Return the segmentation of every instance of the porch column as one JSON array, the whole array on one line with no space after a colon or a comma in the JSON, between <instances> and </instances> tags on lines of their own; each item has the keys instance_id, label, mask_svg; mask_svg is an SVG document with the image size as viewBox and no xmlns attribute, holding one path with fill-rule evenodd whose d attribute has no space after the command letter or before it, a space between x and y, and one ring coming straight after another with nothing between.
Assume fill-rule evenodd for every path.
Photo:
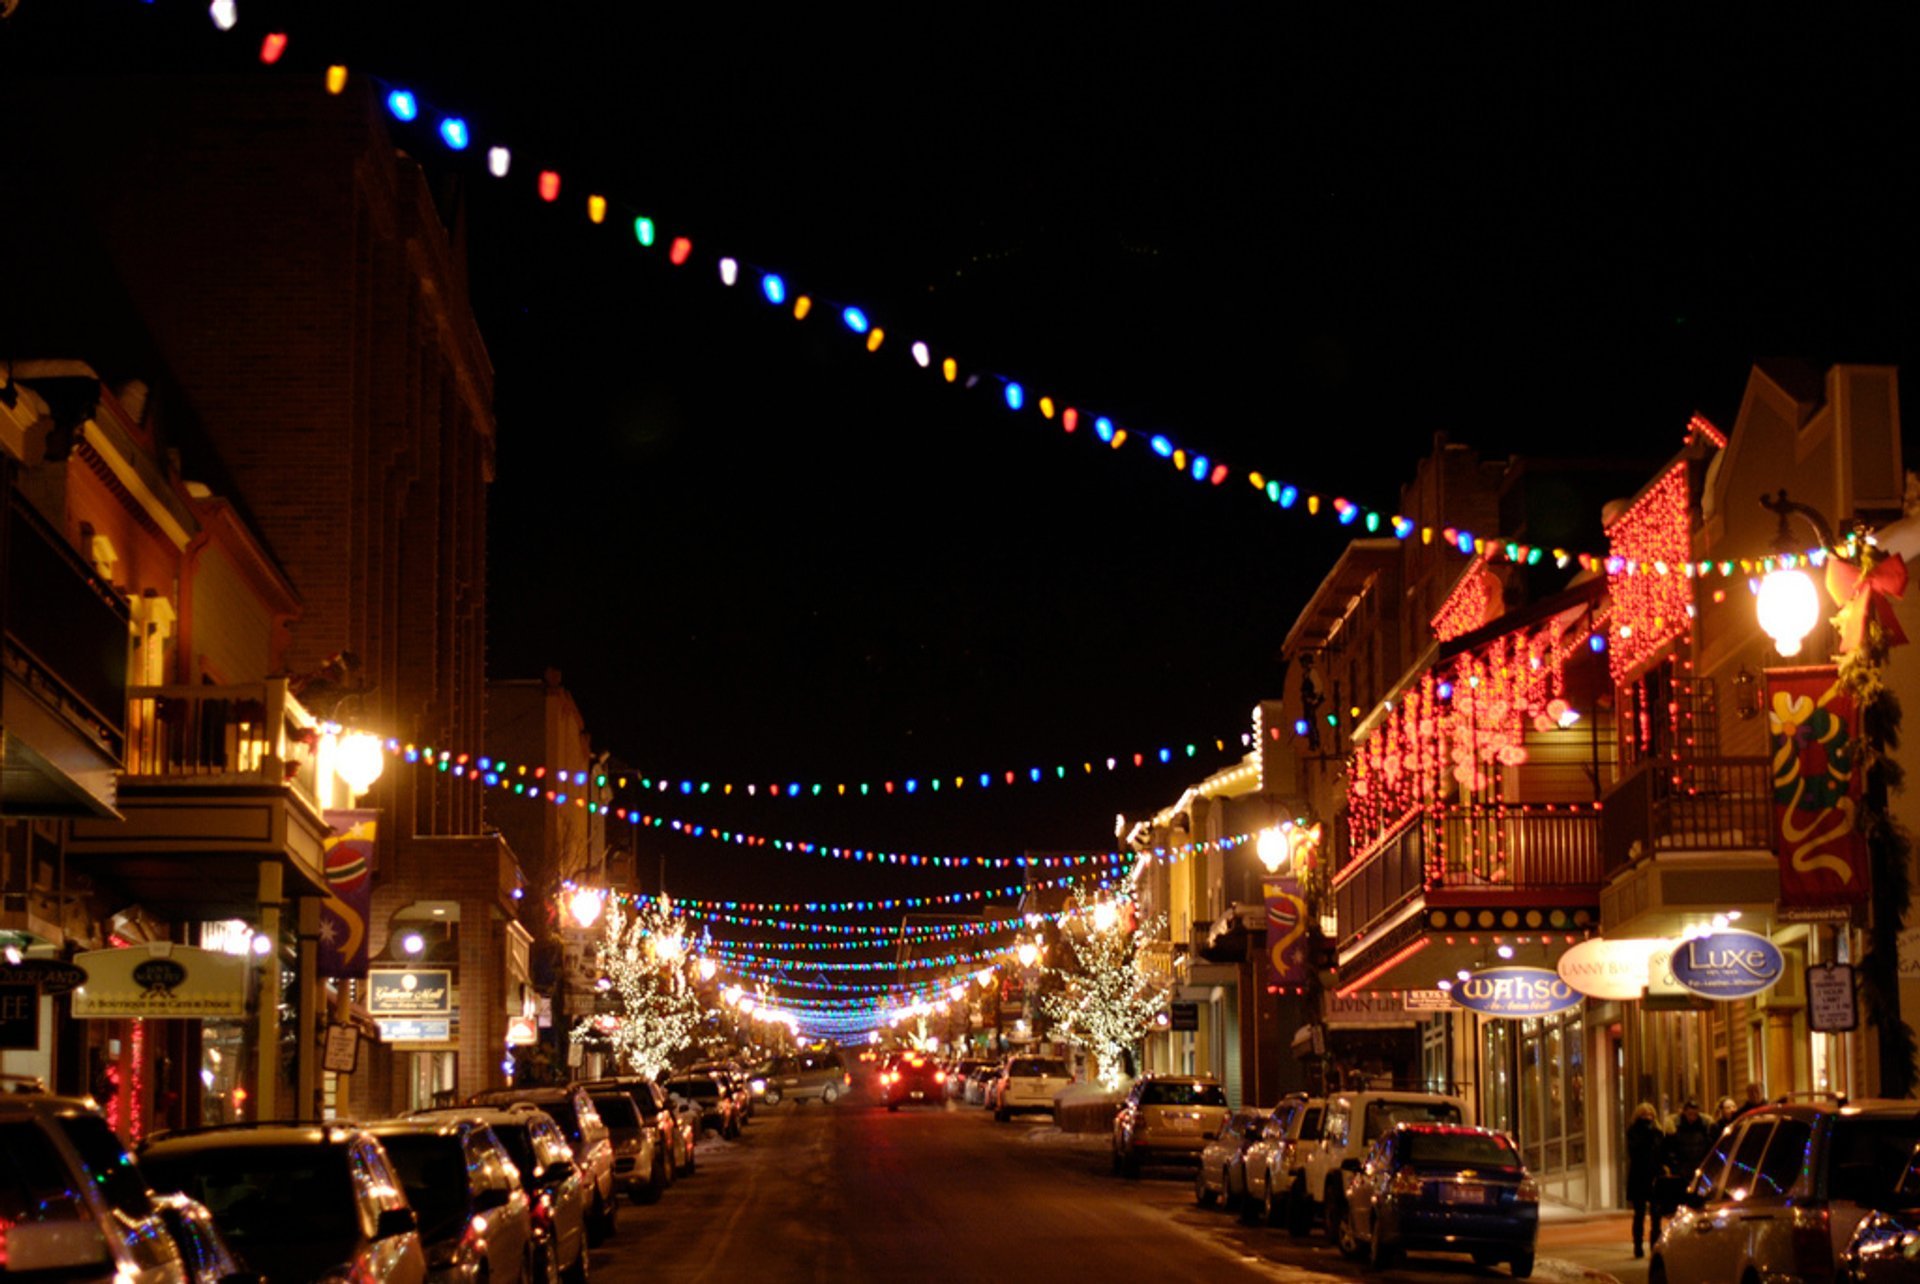
<instances>
[{"instance_id":1,"label":"porch column","mask_svg":"<svg viewBox=\"0 0 1920 1284\"><path fill-rule=\"evenodd\" d=\"M322 1116L318 1099L319 1082L317 1049L321 995L317 971L317 948L320 925L321 900L313 897L300 897L297 902L297 1020L296 1065L297 1099L294 1117L298 1119L317 1119Z\"/></svg>"},{"instance_id":2,"label":"porch column","mask_svg":"<svg viewBox=\"0 0 1920 1284\"><path fill-rule=\"evenodd\" d=\"M273 946L266 954L254 956L257 968L254 1119L269 1120L278 1118L279 1030L278 1010L281 981L279 942L281 929L281 903L283 895L283 870L278 860L261 861L258 868L259 931Z\"/></svg>"}]
</instances>

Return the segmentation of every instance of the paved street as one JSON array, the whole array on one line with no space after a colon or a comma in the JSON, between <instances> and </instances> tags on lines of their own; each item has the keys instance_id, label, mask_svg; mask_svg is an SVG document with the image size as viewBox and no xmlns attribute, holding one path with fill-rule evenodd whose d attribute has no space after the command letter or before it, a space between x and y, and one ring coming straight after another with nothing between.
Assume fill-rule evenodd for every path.
<instances>
[{"instance_id":1,"label":"paved street","mask_svg":"<svg viewBox=\"0 0 1920 1284\"><path fill-rule=\"evenodd\" d=\"M811 1104L763 1109L737 1142L705 1141L694 1178L676 1185L656 1207L623 1208L618 1236L592 1258L597 1284L707 1280L850 1281L885 1279L968 1282L993 1279L1230 1280L1350 1280L1362 1274L1317 1236L1302 1241L1193 1205L1190 1177L1171 1169L1129 1183L1109 1175L1103 1138L1061 1135L1041 1118L1000 1125L978 1108L908 1109L893 1115L855 1099L830 1109ZM1509 1278L1504 1270L1481 1270L1462 1260L1423 1256L1379 1278L1443 1284ZM1606 1281L1571 1261L1545 1259L1546 1246L1536 1279Z\"/></svg>"}]
</instances>

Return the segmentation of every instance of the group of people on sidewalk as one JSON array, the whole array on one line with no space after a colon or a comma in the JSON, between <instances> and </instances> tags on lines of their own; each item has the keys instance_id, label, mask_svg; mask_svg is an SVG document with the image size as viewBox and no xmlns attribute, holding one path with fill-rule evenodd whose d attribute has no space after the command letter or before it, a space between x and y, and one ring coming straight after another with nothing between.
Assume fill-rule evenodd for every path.
<instances>
[{"instance_id":1,"label":"group of people on sidewalk","mask_svg":"<svg viewBox=\"0 0 1920 1284\"><path fill-rule=\"evenodd\" d=\"M1636 1109L1626 1132L1627 1196L1632 1208L1632 1232L1634 1257L1644 1257L1646 1223L1651 1216L1651 1240L1659 1240L1662 1220L1673 1211L1654 1200L1654 1184L1661 1175L1691 1176L1728 1126L1742 1111L1765 1103L1764 1089L1757 1083L1748 1085L1744 1107L1730 1097L1722 1099L1712 1120L1705 1118L1696 1100L1687 1098L1670 1128L1663 1128L1653 1104L1643 1101Z\"/></svg>"}]
</instances>

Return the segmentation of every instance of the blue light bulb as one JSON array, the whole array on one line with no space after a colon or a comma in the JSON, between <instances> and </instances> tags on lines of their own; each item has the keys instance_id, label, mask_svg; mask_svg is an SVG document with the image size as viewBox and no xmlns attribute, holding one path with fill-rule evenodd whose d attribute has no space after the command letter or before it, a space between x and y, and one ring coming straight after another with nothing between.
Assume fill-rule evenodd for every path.
<instances>
[{"instance_id":1,"label":"blue light bulb","mask_svg":"<svg viewBox=\"0 0 1920 1284\"><path fill-rule=\"evenodd\" d=\"M446 144L450 149L458 151L467 149L470 141L468 126L464 120L456 117L448 117L441 122L439 131Z\"/></svg>"},{"instance_id":2,"label":"blue light bulb","mask_svg":"<svg viewBox=\"0 0 1920 1284\"><path fill-rule=\"evenodd\" d=\"M1170 440L1164 435L1156 434L1150 440L1150 446L1155 453L1163 458L1172 456L1174 448Z\"/></svg>"},{"instance_id":3,"label":"blue light bulb","mask_svg":"<svg viewBox=\"0 0 1920 1284\"><path fill-rule=\"evenodd\" d=\"M388 94L387 104L392 115L400 120L410 122L418 117L418 106L414 95L409 91L397 89Z\"/></svg>"},{"instance_id":4,"label":"blue light bulb","mask_svg":"<svg viewBox=\"0 0 1920 1284\"><path fill-rule=\"evenodd\" d=\"M1019 411L1024 405L1024 390L1019 383L1010 381L1005 385L1004 396L1007 405L1010 410Z\"/></svg>"},{"instance_id":5,"label":"blue light bulb","mask_svg":"<svg viewBox=\"0 0 1920 1284\"><path fill-rule=\"evenodd\" d=\"M846 326L855 333L866 334L870 328L870 323L865 313L857 307L849 306L843 310L842 319Z\"/></svg>"},{"instance_id":6,"label":"blue light bulb","mask_svg":"<svg viewBox=\"0 0 1920 1284\"><path fill-rule=\"evenodd\" d=\"M782 305L786 298L786 287L782 278L775 274L770 273L763 276L761 285L763 293L768 302L774 305Z\"/></svg>"}]
</instances>

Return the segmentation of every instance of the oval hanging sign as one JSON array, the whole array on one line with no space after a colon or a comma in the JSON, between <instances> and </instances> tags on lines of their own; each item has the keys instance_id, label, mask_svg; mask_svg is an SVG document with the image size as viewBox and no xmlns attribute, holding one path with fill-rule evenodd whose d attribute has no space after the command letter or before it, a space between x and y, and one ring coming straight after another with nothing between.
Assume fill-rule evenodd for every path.
<instances>
[{"instance_id":1,"label":"oval hanging sign","mask_svg":"<svg viewBox=\"0 0 1920 1284\"><path fill-rule=\"evenodd\" d=\"M1652 954L1668 943L1658 938L1596 939L1582 942L1568 949L1558 960L1557 971L1559 976L1582 994L1602 1000L1638 999L1647 988Z\"/></svg>"},{"instance_id":2,"label":"oval hanging sign","mask_svg":"<svg viewBox=\"0 0 1920 1284\"><path fill-rule=\"evenodd\" d=\"M1716 932L1680 941L1674 950L1671 960L1672 975L1686 990L1710 1000L1723 1001L1751 997L1772 988L1782 977L1784 962L1781 952L1765 937L1749 932L1735 930Z\"/></svg>"},{"instance_id":3,"label":"oval hanging sign","mask_svg":"<svg viewBox=\"0 0 1920 1284\"><path fill-rule=\"evenodd\" d=\"M1545 1016L1574 1007L1581 1001L1582 995L1553 971L1543 968L1515 966L1490 969L1476 973L1452 987L1452 996L1461 1006L1485 1015L1512 1018Z\"/></svg>"}]
</instances>

